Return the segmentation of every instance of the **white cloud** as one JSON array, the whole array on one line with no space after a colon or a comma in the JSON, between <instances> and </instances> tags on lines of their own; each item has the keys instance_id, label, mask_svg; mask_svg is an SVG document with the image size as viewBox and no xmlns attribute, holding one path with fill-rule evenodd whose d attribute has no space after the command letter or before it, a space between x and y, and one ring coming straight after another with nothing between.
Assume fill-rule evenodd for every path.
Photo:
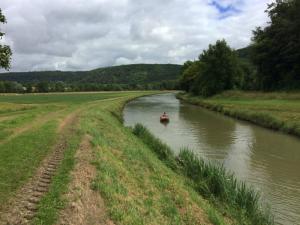
<instances>
[{"instance_id":1,"label":"white cloud","mask_svg":"<svg viewBox=\"0 0 300 225\"><path fill-rule=\"evenodd\" d=\"M249 45L253 29L257 26L264 26L267 20L267 16L264 12L268 0L215 0L222 7L231 6L237 8L239 12L222 13L213 5L211 0L154 0L150 1L130 0L54 0L50 1L40 0L2 0L0 5L9 22L3 28L7 35L2 41L11 45L13 52L12 71L52 70L56 69L65 70L86 70L104 66L133 63L182 63L186 60L197 58L200 52L207 47L209 43L213 43L218 39L225 38L233 48L240 48Z\"/></svg>"}]
</instances>

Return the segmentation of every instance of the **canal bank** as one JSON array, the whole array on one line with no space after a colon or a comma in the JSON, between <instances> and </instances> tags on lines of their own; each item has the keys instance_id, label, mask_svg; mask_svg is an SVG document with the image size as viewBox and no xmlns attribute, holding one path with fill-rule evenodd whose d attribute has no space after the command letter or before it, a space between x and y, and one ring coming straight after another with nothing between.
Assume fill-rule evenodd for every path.
<instances>
[{"instance_id":1,"label":"canal bank","mask_svg":"<svg viewBox=\"0 0 300 225\"><path fill-rule=\"evenodd\" d=\"M186 93L179 93L175 96L181 100L188 102L188 103L200 106L210 110L216 111L228 116L238 119L247 121L271 129L280 131L300 137L300 94L274 93L262 93L248 92L230 91L210 98L203 98L198 96L194 96Z\"/></svg>"},{"instance_id":2,"label":"canal bank","mask_svg":"<svg viewBox=\"0 0 300 225\"><path fill-rule=\"evenodd\" d=\"M181 147L187 147L206 160L216 161L224 165L226 169L233 172L239 180L245 181L256 190L262 193L263 198L269 204L274 215L276 224L294 225L300 221L300 207L298 203L300 200L300 188L299 165L300 155L298 149L300 149L300 142L298 138L267 129L245 122L236 120L218 113L204 109L200 107L184 103L175 98L175 94L166 94L139 98L127 104L124 110L124 117L125 125L129 126L133 126L137 123L141 123L149 129L151 133L169 145L176 155L179 153ZM159 123L159 116L164 111L168 112L170 119L170 123L166 126Z\"/></svg>"}]
</instances>

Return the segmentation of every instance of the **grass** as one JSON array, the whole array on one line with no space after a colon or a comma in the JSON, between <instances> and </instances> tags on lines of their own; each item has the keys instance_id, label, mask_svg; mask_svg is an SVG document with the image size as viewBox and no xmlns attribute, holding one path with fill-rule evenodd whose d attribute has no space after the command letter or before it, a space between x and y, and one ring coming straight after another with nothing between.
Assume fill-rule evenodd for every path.
<instances>
[{"instance_id":1,"label":"grass","mask_svg":"<svg viewBox=\"0 0 300 225\"><path fill-rule=\"evenodd\" d=\"M62 197L64 193L66 193L68 189L68 185L70 181L70 173L73 168L75 164L75 160L74 156L79 146L82 135L78 130L72 136L68 137L68 145L66 149L64 154L64 158L61 164L58 169L57 174L52 178L52 182L49 189L48 193L44 196L39 204L38 210L35 218L32 224L39 224L48 225L55 224L59 216L59 211L64 208L66 204L66 200Z\"/></svg>"},{"instance_id":2,"label":"grass","mask_svg":"<svg viewBox=\"0 0 300 225\"><path fill-rule=\"evenodd\" d=\"M0 185L0 205L4 206L9 197L12 197L15 191L31 177L41 161L48 153L55 140L56 136L55 129L57 125L55 122L52 121L45 124L39 128L31 130L20 135L14 138L9 142L1 146L0 151L0 176L1 180Z\"/></svg>"},{"instance_id":3,"label":"grass","mask_svg":"<svg viewBox=\"0 0 300 225\"><path fill-rule=\"evenodd\" d=\"M60 210L65 206L68 200L64 197L70 181L70 173L74 166L74 156L83 135L88 134L91 138L94 159L91 163L97 168L97 175L90 186L101 195L105 202L108 214L115 224L192 224L235 224L238 220L233 216L223 216L224 211L202 197L195 187L195 182L183 172L178 173L178 162L174 157L170 149L161 142L145 143L122 124L122 111L124 104L134 98L148 94L153 94L158 92L110 92L108 93L79 93L28 95L0 95L0 107L5 105L5 109L0 114L0 125L8 134L4 134L0 146L0 205L4 205L33 174L47 154L51 153L52 148L60 134L58 128L61 121L68 115L76 112L80 119L67 138L67 148L62 162L51 184L49 191L40 202L34 224L55 224L58 219Z\"/></svg>"},{"instance_id":4,"label":"grass","mask_svg":"<svg viewBox=\"0 0 300 225\"><path fill-rule=\"evenodd\" d=\"M239 224L254 224L258 225L269 224L273 224L273 219L269 212L262 210L259 200L260 200L259 194L252 189L246 186L244 182L240 182L231 174L226 171L222 165L215 164L205 161L197 156L191 151L188 149L182 149L179 155L175 157L169 147L161 142L158 138L154 137L146 128L139 124L138 124L133 128L133 133L143 140L164 163L174 171L189 178L192 182L193 188L202 196L208 199L216 205L218 205L220 210L225 212L237 220ZM210 219L214 224L223 224L218 222L219 219L215 212L211 210L207 212Z\"/></svg>"},{"instance_id":5,"label":"grass","mask_svg":"<svg viewBox=\"0 0 300 225\"><path fill-rule=\"evenodd\" d=\"M58 104L59 103L68 104L72 103L73 104L77 104L99 100L117 97L130 94L130 92L124 92L122 95L122 92L96 92L92 93L60 93L38 94L34 94L6 95L0 95L0 102L5 102L21 104L45 104L54 103Z\"/></svg>"},{"instance_id":6,"label":"grass","mask_svg":"<svg viewBox=\"0 0 300 225\"><path fill-rule=\"evenodd\" d=\"M193 104L201 106L211 110L217 111L229 116L243 120L249 121L267 128L269 128L298 136L300 136L300 93L280 93L272 92L274 93L251 92L230 91L208 98L204 98L193 96L186 94L177 94L178 98Z\"/></svg>"},{"instance_id":7,"label":"grass","mask_svg":"<svg viewBox=\"0 0 300 225\"><path fill-rule=\"evenodd\" d=\"M50 152L59 135L58 131L59 123L69 114L79 109L84 108L88 105L96 104L100 101L122 97L143 95L149 93L127 92L123 92L115 93L110 92L106 93L82 93L81 95L68 93L66 99L64 94L20 95L0 95L0 180L0 212L7 204L8 200L14 196L19 188L31 178L42 161Z\"/></svg>"},{"instance_id":8,"label":"grass","mask_svg":"<svg viewBox=\"0 0 300 225\"><path fill-rule=\"evenodd\" d=\"M98 191L104 199L111 219L117 224L209 224L209 219L204 209L209 207L207 202L202 199L186 182L185 178L175 173L164 164L140 139L133 135L130 129L124 128L121 122L115 115L121 115L122 106L128 99L112 101L89 110L82 114L81 122L84 133L88 133L92 138L92 143L95 156L93 163L97 167L98 174L94 181L92 186L94 190Z\"/></svg>"}]
</instances>

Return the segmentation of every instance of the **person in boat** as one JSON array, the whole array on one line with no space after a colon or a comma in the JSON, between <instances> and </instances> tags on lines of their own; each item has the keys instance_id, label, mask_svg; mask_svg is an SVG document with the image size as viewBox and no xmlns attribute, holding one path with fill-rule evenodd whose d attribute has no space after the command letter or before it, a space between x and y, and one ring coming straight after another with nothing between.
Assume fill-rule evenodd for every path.
<instances>
[{"instance_id":1,"label":"person in boat","mask_svg":"<svg viewBox=\"0 0 300 225\"><path fill-rule=\"evenodd\" d=\"M166 112L164 112L162 116L160 118L161 121L168 121L169 119L169 118Z\"/></svg>"},{"instance_id":2,"label":"person in boat","mask_svg":"<svg viewBox=\"0 0 300 225\"><path fill-rule=\"evenodd\" d=\"M168 118L168 116L166 112L165 111L161 117L164 118Z\"/></svg>"}]
</instances>

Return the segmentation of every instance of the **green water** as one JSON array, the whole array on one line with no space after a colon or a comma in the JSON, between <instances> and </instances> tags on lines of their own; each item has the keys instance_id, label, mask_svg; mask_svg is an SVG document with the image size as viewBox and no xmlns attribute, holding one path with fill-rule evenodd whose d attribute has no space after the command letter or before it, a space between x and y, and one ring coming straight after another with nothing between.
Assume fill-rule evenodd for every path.
<instances>
[{"instance_id":1,"label":"green water","mask_svg":"<svg viewBox=\"0 0 300 225\"><path fill-rule=\"evenodd\" d=\"M300 139L264 128L245 122L240 121L203 109L200 107L187 104L176 99L174 94L164 94L139 98L127 104L124 110L124 121L126 126L131 126L137 123L141 123L148 127L150 131L165 142L177 153L179 152L181 147L185 146L191 149L202 157L224 164L227 169L235 173L238 178L247 182L262 193L264 201L268 202L275 217L276 224L293 225L300 224ZM164 125L159 122L159 117L164 111L168 113L170 117L170 124Z\"/></svg>"}]
</instances>

